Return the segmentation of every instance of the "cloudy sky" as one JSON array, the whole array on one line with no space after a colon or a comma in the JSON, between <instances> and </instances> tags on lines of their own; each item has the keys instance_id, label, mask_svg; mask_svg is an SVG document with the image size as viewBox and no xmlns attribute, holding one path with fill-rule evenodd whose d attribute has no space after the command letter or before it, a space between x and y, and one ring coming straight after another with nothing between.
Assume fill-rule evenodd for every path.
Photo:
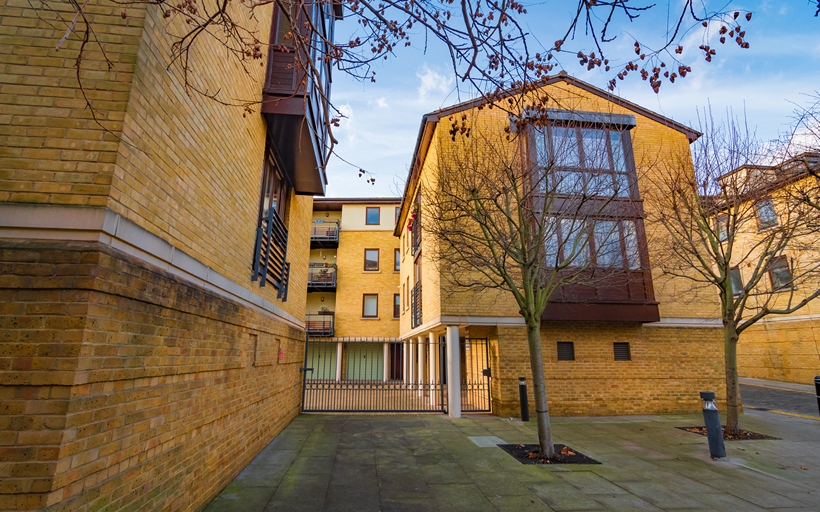
<instances>
[{"instance_id":1,"label":"cloudy sky","mask_svg":"<svg viewBox=\"0 0 820 512\"><path fill-rule=\"evenodd\" d=\"M735 45L716 46L719 52L711 63L705 63L696 53L704 34L698 30L687 35L683 45L690 50L682 55L694 71L674 84L665 83L657 95L634 73L619 85L616 94L677 121L696 126L698 110L709 104L716 114L730 110L737 114L745 112L748 122L763 140L773 139L788 129L795 104L806 104L809 95L820 91L820 18L813 17L817 4L815 0L763 0L722 3L710 7L753 11L753 19L743 25L750 48L742 51ZM376 68L376 83L357 81L339 72L333 75L332 101L346 117L334 133L340 143L328 167L328 197L375 197L401 194L423 114L470 98L469 91L459 91L441 49L430 46L426 52L413 48L402 49L395 57ZM524 0L529 12L526 19L534 36L550 42L561 36L568 14L560 12L560 6L567 6L569 2L558 0L531 2ZM663 26L670 14L662 1L651 15L626 27L614 44L623 46L626 51L610 48L608 53L628 56L635 37L644 42L657 26ZM603 89L612 76L601 71L588 72L578 67L576 59L565 58L562 63L566 72ZM377 178L374 187L357 177L359 168L365 169ZM343 39L351 28L343 22L336 29Z\"/></svg>"}]
</instances>

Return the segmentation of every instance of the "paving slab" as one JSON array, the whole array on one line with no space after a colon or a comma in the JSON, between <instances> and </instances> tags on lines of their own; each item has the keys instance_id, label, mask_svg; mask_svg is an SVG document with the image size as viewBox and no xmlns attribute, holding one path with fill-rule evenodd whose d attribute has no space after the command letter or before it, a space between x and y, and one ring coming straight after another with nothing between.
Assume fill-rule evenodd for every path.
<instances>
[{"instance_id":1,"label":"paving slab","mask_svg":"<svg viewBox=\"0 0 820 512\"><path fill-rule=\"evenodd\" d=\"M758 511L820 510L820 438L817 421L754 410L742 414L741 427L781 438L777 441L726 442L728 459L710 460L706 438L674 428L702 424L700 415L587 418L553 418L553 439L600 461L602 465L523 465L491 443L498 439L513 443L536 443L535 422L523 422L485 415L466 415L458 420L435 414L300 415L271 442L206 508L207 512L340 511L578 511L679 510Z\"/></svg>"}]
</instances>

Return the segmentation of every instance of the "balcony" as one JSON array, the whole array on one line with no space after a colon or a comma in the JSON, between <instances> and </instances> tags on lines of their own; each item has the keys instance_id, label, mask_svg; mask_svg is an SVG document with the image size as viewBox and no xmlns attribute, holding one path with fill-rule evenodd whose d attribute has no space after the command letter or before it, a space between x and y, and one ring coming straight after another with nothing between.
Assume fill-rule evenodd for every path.
<instances>
[{"instance_id":1,"label":"balcony","mask_svg":"<svg viewBox=\"0 0 820 512\"><path fill-rule=\"evenodd\" d=\"M321 311L317 313L310 313L306 314L306 330L309 335L313 336L330 337L334 336L335 328L335 313L328 311Z\"/></svg>"},{"instance_id":2,"label":"balcony","mask_svg":"<svg viewBox=\"0 0 820 512\"><path fill-rule=\"evenodd\" d=\"M331 223L313 223L311 230L311 249L334 249L338 248L339 240L339 226L338 222L333 222Z\"/></svg>"},{"instance_id":3,"label":"balcony","mask_svg":"<svg viewBox=\"0 0 820 512\"><path fill-rule=\"evenodd\" d=\"M420 281L413 286L411 294L411 328L416 328L422 324L422 299L421 295L422 289Z\"/></svg>"},{"instance_id":4,"label":"balcony","mask_svg":"<svg viewBox=\"0 0 820 512\"><path fill-rule=\"evenodd\" d=\"M286 262L287 254L288 232L284 224L275 210L271 208L265 213L257 230L255 245L251 281L259 281L260 287L264 287L268 282L277 289L277 295L283 302L287 300L287 293L289 278L290 263Z\"/></svg>"},{"instance_id":5,"label":"balcony","mask_svg":"<svg viewBox=\"0 0 820 512\"><path fill-rule=\"evenodd\" d=\"M308 272L308 292L336 292L337 270L336 265L329 265L321 263L311 263Z\"/></svg>"}]
</instances>

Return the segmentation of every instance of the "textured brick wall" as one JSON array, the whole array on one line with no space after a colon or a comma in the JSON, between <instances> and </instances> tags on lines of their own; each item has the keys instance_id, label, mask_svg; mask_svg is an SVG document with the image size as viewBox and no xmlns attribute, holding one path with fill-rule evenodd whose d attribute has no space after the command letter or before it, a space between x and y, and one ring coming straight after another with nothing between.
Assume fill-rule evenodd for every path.
<instances>
[{"instance_id":1,"label":"textured brick wall","mask_svg":"<svg viewBox=\"0 0 820 512\"><path fill-rule=\"evenodd\" d=\"M588 323L583 324L545 323L542 327L542 347L551 415L559 416L600 415L626 415L672 413L694 413L700 410L699 391L717 391L719 401L725 397L721 335L719 329L691 329L657 328L611 323ZM493 398L493 413L503 416L519 416L518 376L527 376L530 400L530 410L534 412L533 391L525 328L500 327L490 331ZM575 361L557 361L557 341L573 341L575 349ZM630 342L631 361L614 361L613 342Z\"/></svg>"},{"instance_id":2,"label":"textured brick wall","mask_svg":"<svg viewBox=\"0 0 820 512\"><path fill-rule=\"evenodd\" d=\"M820 374L820 318L800 321L761 322L742 333L738 346L738 366L740 376L785 381L806 384L813 384L814 377Z\"/></svg>"},{"instance_id":3,"label":"textured brick wall","mask_svg":"<svg viewBox=\"0 0 820 512\"><path fill-rule=\"evenodd\" d=\"M0 509L39 509L52 504L55 510L95 510L109 505L113 509L194 510L206 503L298 412L300 390L299 369L304 349L302 333L100 245L39 242L2 242L0 281L0 395L3 405L0 415L1 472Z\"/></svg>"},{"instance_id":4,"label":"textured brick wall","mask_svg":"<svg viewBox=\"0 0 820 512\"><path fill-rule=\"evenodd\" d=\"M394 249L399 248L399 239L393 236L392 231L350 231L342 230L340 234L339 247L337 253L338 277L336 299L336 336L398 337L399 331L399 321L393 318L393 294L399 293L399 273L394 271ZM362 319L362 294L378 294L378 319ZM364 272L364 248L379 248L379 272Z\"/></svg>"}]
</instances>

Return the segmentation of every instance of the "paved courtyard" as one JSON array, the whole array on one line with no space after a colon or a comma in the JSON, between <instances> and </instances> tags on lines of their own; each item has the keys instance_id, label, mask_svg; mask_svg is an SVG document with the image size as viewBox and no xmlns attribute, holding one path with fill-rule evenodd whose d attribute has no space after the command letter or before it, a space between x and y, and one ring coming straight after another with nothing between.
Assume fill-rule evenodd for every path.
<instances>
[{"instance_id":1,"label":"paved courtyard","mask_svg":"<svg viewBox=\"0 0 820 512\"><path fill-rule=\"evenodd\" d=\"M777 441L727 442L727 460L711 461L706 438L674 428L702 424L700 415L553 419L554 439L600 461L601 465L524 466L493 444L493 436L509 443L530 443L536 441L535 423L474 414L457 420L435 414L369 415L300 415L207 507L207 512L230 511L573 511L695 510L758 511L820 510L820 420L750 410L742 416L742 427L781 438Z\"/></svg>"}]
</instances>

